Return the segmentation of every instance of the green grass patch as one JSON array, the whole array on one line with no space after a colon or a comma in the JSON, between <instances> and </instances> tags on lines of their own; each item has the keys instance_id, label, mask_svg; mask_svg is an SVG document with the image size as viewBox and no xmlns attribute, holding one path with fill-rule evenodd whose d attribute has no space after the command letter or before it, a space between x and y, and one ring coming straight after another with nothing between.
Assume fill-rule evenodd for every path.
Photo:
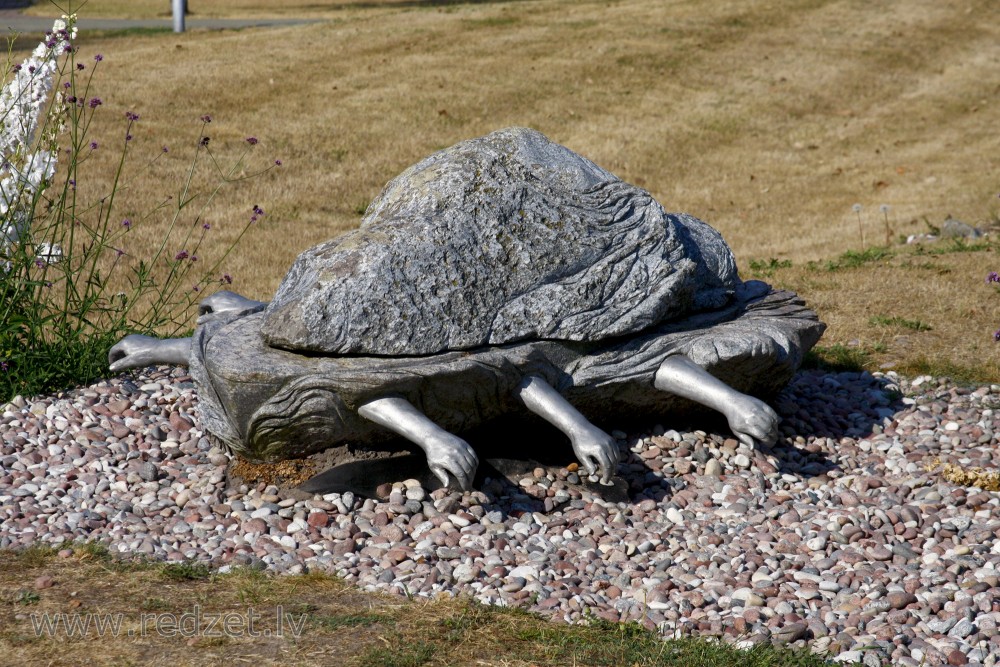
<instances>
[{"instance_id":1,"label":"green grass patch","mask_svg":"<svg viewBox=\"0 0 1000 667\"><path fill-rule=\"evenodd\" d=\"M467 19L462 22L469 27L474 28L505 27L515 25L520 22L519 16L496 16L494 17L486 17L479 19Z\"/></svg>"},{"instance_id":2,"label":"green grass patch","mask_svg":"<svg viewBox=\"0 0 1000 667\"><path fill-rule=\"evenodd\" d=\"M928 375L938 378L948 378L958 383L970 385L984 383L997 383L997 378L993 368L974 367L956 364L952 362L933 360L921 355L914 359L901 362L895 370L908 377L915 377L921 375Z\"/></svg>"},{"instance_id":3,"label":"green grass patch","mask_svg":"<svg viewBox=\"0 0 1000 667\"><path fill-rule=\"evenodd\" d=\"M803 368L813 368L833 372L860 372L864 370L866 365L871 359L871 353L862 347L850 347L837 343L830 346L816 346L806 354L803 363Z\"/></svg>"},{"instance_id":4,"label":"green grass patch","mask_svg":"<svg viewBox=\"0 0 1000 667\"><path fill-rule=\"evenodd\" d=\"M436 652L436 647L433 643L424 641L408 642L398 641L387 647L370 648L361 655L358 663L364 667L419 667L426 664L432 660Z\"/></svg>"},{"instance_id":5,"label":"green grass patch","mask_svg":"<svg viewBox=\"0 0 1000 667\"><path fill-rule=\"evenodd\" d=\"M918 320L910 320L897 316L887 317L889 316L874 316L869 319L869 324L873 326L898 327L908 329L919 332L932 330L931 326Z\"/></svg>"},{"instance_id":6,"label":"green grass patch","mask_svg":"<svg viewBox=\"0 0 1000 667\"><path fill-rule=\"evenodd\" d=\"M176 581L191 581L206 580L210 578L213 573L212 568L208 565L203 563L189 562L183 562L179 563L166 563L159 569L162 576L168 579Z\"/></svg>"},{"instance_id":7,"label":"green grass patch","mask_svg":"<svg viewBox=\"0 0 1000 667\"><path fill-rule=\"evenodd\" d=\"M309 617L310 625L327 630L335 630L343 628L362 627L377 625L394 625L394 618L387 614L372 612L364 612L362 613L353 613L318 615L311 614Z\"/></svg>"},{"instance_id":8,"label":"green grass patch","mask_svg":"<svg viewBox=\"0 0 1000 667\"><path fill-rule=\"evenodd\" d=\"M827 261L824 268L828 271L834 271L858 268L867 264L876 262L893 257L893 252L889 249L885 247L871 247L860 252L854 251L848 251L839 256L836 260L831 260Z\"/></svg>"},{"instance_id":9,"label":"green grass patch","mask_svg":"<svg viewBox=\"0 0 1000 667\"><path fill-rule=\"evenodd\" d=\"M684 638L668 640L636 623L616 623L594 618L585 624L569 625L545 621L534 614L516 609L494 608L470 602L457 611L451 611L444 619L411 625L405 622L408 616L401 616L388 646L371 649L364 655L361 664L420 665L432 661L436 664L474 664L485 659L502 643L505 657L515 663L601 666L614 667L625 665L641 667L743 667L818 666L828 664L807 649L776 648L770 645L759 645L749 650L740 650L710 638Z\"/></svg>"},{"instance_id":10,"label":"green grass patch","mask_svg":"<svg viewBox=\"0 0 1000 667\"><path fill-rule=\"evenodd\" d=\"M173 27L132 27L130 28L125 28L106 30L99 30L81 31L81 33L90 39L100 39L147 36L173 34Z\"/></svg>"},{"instance_id":11,"label":"green grass patch","mask_svg":"<svg viewBox=\"0 0 1000 667\"><path fill-rule=\"evenodd\" d=\"M941 255L959 253L980 252L989 251L993 248L989 241L978 241L970 242L961 238L957 238L945 243L941 243L934 245L923 244L918 245L914 253L916 255Z\"/></svg>"},{"instance_id":12,"label":"green grass patch","mask_svg":"<svg viewBox=\"0 0 1000 667\"><path fill-rule=\"evenodd\" d=\"M792 260L779 260L775 258L771 258L768 260L750 260L749 267L752 274L758 277L772 277L776 270L790 268L792 267Z\"/></svg>"},{"instance_id":13,"label":"green grass patch","mask_svg":"<svg viewBox=\"0 0 1000 667\"><path fill-rule=\"evenodd\" d=\"M54 339L38 340L30 347L26 347L20 331L14 331L13 327L6 332L0 332L0 357L9 359L6 372L0 373L0 399L9 399L18 394L32 396L50 392L54 390L86 384L106 376L108 371L108 350L123 335L122 331L88 337L75 335L71 333Z\"/></svg>"},{"instance_id":14,"label":"green grass patch","mask_svg":"<svg viewBox=\"0 0 1000 667\"><path fill-rule=\"evenodd\" d=\"M52 561L56 554L56 550L52 546L41 544L33 544L32 546L22 549L7 552L11 557L11 562L4 567L11 567L34 568L43 567Z\"/></svg>"},{"instance_id":15,"label":"green grass patch","mask_svg":"<svg viewBox=\"0 0 1000 667\"><path fill-rule=\"evenodd\" d=\"M276 594L276 581L264 571L248 567L238 567L225 574L218 575L221 580L228 581L235 587L241 604L254 605L265 603L273 600Z\"/></svg>"},{"instance_id":16,"label":"green grass patch","mask_svg":"<svg viewBox=\"0 0 1000 667\"><path fill-rule=\"evenodd\" d=\"M3 600L14 606L30 606L38 603L41 598L37 592L25 589L20 589L8 596L4 594Z\"/></svg>"},{"instance_id":17,"label":"green grass patch","mask_svg":"<svg viewBox=\"0 0 1000 667\"><path fill-rule=\"evenodd\" d=\"M141 611L154 612L158 612L173 610L173 604L167 600L154 596L146 597L139 607Z\"/></svg>"}]
</instances>

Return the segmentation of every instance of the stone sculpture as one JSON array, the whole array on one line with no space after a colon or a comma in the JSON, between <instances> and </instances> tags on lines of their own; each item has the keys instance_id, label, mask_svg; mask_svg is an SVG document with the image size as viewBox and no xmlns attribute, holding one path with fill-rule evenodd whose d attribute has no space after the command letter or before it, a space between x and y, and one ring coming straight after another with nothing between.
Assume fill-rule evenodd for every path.
<instances>
[{"instance_id":1,"label":"stone sculpture","mask_svg":"<svg viewBox=\"0 0 1000 667\"><path fill-rule=\"evenodd\" d=\"M224 291L204 299L193 338L162 340L133 335L117 343L108 356L113 371L159 363L189 364L198 389L204 428L235 452L254 461L305 456L343 441L363 445L401 436L421 446L436 477L469 489L478 463L476 452L456 434L526 408L564 431L585 470L607 482L616 470L619 453L614 440L590 421L683 412L701 404L724 414L733 433L747 445L776 441L778 416L761 400L786 384L825 328L795 294L739 278L731 252L716 230L689 215L669 214L649 195L531 129L512 128L458 144L424 159L390 182L369 208L359 229L303 252L268 305Z\"/></svg>"}]
</instances>

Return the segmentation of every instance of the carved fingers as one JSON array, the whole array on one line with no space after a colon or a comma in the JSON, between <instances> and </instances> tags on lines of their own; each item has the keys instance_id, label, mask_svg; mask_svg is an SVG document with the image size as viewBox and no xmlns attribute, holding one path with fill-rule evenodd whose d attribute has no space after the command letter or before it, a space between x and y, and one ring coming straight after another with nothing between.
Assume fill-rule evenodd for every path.
<instances>
[{"instance_id":1,"label":"carved fingers","mask_svg":"<svg viewBox=\"0 0 1000 667\"><path fill-rule=\"evenodd\" d=\"M762 401L751 396L741 394L733 399L725 413L727 417L730 428L738 439L749 447L753 447L757 444L772 445L778 440L778 426L780 419L771 407Z\"/></svg>"},{"instance_id":2,"label":"carved fingers","mask_svg":"<svg viewBox=\"0 0 1000 667\"><path fill-rule=\"evenodd\" d=\"M572 445L578 459L588 474L600 473L602 483L608 483L617 470L620 454L617 444L612 437L600 429L592 425L588 428L579 430L571 434Z\"/></svg>"},{"instance_id":3,"label":"carved fingers","mask_svg":"<svg viewBox=\"0 0 1000 667\"><path fill-rule=\"evenodd\" d=\"M427 438L423 444L430 470L436 475L446 487L450 485L449 476L451 476L462 490L470 490L478 464L478 458L474 450L464 440L446 432L442 431Z\"/></svg>"},{"instance_id":4,"label":"carved fingers","mask_svg":"<svg viewBox=\"0 0 1000 667\"><path fill-rule=\"evenodd\" d=\"M132 334L127 336L110 348L108 359L111 372L117 372L133 368L139 368L155 364L157 360L153 352L158 348L159 339L137 334Z\"/></svg>"}]
</instances>

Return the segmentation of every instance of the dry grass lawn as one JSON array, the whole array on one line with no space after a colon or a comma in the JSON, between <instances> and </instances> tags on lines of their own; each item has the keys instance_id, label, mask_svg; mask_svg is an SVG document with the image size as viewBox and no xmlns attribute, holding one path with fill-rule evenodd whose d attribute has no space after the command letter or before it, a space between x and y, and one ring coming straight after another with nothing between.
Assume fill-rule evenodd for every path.
<instances>
[{"instance_id":1,"label":"dry grass lawn","mask_svg":"<svg viewBox=\"0 0 1000 667\"><path fill-rule=\"evenodd\" d=\"M937 257L935 269L869 269L828 276L805 265L863 249L853 204L861 203L866 246L886 243L880 204L890 205L891 241L941 223L949 215L984 226L998 215L1000 7L989 0L950 1L758 0L747 2L538 0L462 3L410 0L375 2L263 2L259 0L196 0L190 5L197 16L311 16L330 20L309 26L232 31L89 36L82 52L105 54L93 88L105 100L93 130L109 140L93 161L86 191L95 197L106 192L126 109L142 114L134 144L133 185L118 213L134 219L179 187L205 112L215 119L207 129L216 152L232 156L246 135L258 136L260 164L280 157L283 166L216 199L203 215L214 227L206 242L218 248L230 243L256 203L269 213L224 265L239 291L266 300L299 251L357 225L364 208L391 176L438 148L512 124L534 127L656 195L668 209L691 212L721 229L744 268L752 261L792 261L775 278L802 291L831 325L825 344L856 342L878 356L893 345L893 331L871 327L871 316L918 318L932 328L909 336L902 357L922 357L996 373L1000 356L990 344L994 292L982 283L994 260L988 252ZM165 2L89 0L83 15L130 17L164 12ZM130 253L162 239L164 222L154 219L130 237ZM172 149L148 171L138 168L164 145Z\"/></svg>"},{"instance_id":2,"label":"dry grass lawn","mask_svg":"<svg viewBox=\"0 0 1000 667\"><path fill-rule=\"evenodd\" d=\"M822 667L822 659L802 650L774 649L766 644L745 652L690 638L666 643L636 625L602 622L573 626L548 622L524 611L495 609L461 600L414 600L366 594L335 578L323 574L277 577L246 569L219 576L203 565L134 563L111 560L98 546L88 545L65 557L45 549L0 553L0 654L5 664L29 666L132 665L174 667L185 666L280 665L366 667L409 667L448 665L535 667L540 665L670 667Z\"/></svg>"},{"instance_id":3,"label":"dry grass lawn","mask_svg":"<svg viewBox=\"0 0 1000 667\"><path fill-rule=\"evenodd\" d=\"M861 204L867 246L886 242L880 204L890 205L891 238L924 231L950 214L973 224L986 225L997 215L999 125L1000 8L990 1L869 3L849 0L756 1L743 3L549 0L467 3L409 1L273 3L246 0L201 0L190 5L197 16L241 16L262 13L330 18L329 22L306 26L235 31L89 36L82 51L105 54L93 88L105 102L93 126L109 148L96 153L86 191L94 198L106 192L126 109L141 113L130 176L136 179L118 214L135 219L179 187L205 112L215 118L207 131L218 154L232 157L247 134L262 139L256 154L262 164L279 157L284 167L228 191L205 210L209 246L225 247L257 203L269 213L224 265L239 291L266 300L299 251L356 225L364 208L389 178L435 149L509 125L529 125L651 191L668 209L693 212L721 230L745 268L753 261L792 261L773 278L802 292L831 325L825 345L856 343L873 353L872 365L924 358L965 368L982 379L997 374L999 355L990 342L994 292L982 283L986 271L996 267L989 252L941 255L933 268L872 267L829 275L805 265L863 247L852 205ZM163 2L90 1L84 14L124 17L162 10ZM870 325L871 317L919 319L932 330L906 333L905 347L895 345L895 330ZM137 255L164 236L162 214L131 235L127 249ZM139 168L164 145L172 148L151 169Z\"/></svg>"}]
</instances>

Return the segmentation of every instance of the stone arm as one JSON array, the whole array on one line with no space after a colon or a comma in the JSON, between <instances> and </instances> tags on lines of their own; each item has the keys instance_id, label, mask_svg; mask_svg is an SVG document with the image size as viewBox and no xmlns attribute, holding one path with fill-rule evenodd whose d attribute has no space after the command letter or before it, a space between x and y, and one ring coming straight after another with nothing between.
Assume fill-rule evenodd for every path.
<instances>
[{"instance_id":1,"label":"stone arm","mask_svg":"<svg viewBox=\"0 0 1000 667\"><path fill-rule=\"evenodd\" d=\"M191 349L191 338L160 339L137 334L132 334L127 336L113 346L109 351L108 360L111 371L115 373L130 369L162 364L188 366Z\"/></svg>"},{"instance_id":2,"label":"stone arm","mask_svg":"<svg viewBox=\"0 0 1000 667\"><path fill-rule=\"evenodd\" d=\"M602 430L592 424L560 394L542 378L537 376L526 376L517 389L517 394L528 409L553 425L569 437L578 459L589 474L600 473L602 483L607 485L616 471L619 460L619 450L613 438Z\"/></svg>"},{"instance_id":3,"label":"stone arm","mask_svg":"<svg viewBox=\"0 0 1000 667\"><path fill-rule=\"evenodd\" d=\"M663 361L654 378L655 388L693 401L722 413L727 419L731 430L741 442L752 448L758 442L769 446L777 441L779 417L766 403L751 396L738 392L710 374L683 354L675 354Z\"/></svg>"},{"instance_id":4,"label":"stone arm","mask_svg":"<svg viewBox=\"0 0 1000 667\"><path fill-rule=\"evenodd\" d=\"M161 364L187 366L189 362L191 350L191 338L160 339L138 334L130 334L110 348L108 359L110 370L115 373L129 369ZM203 325L217 314L236 313L259 309L267 305L263 302L251 300L229 291L220 291L202 300L199 305L197 324Z\"/></svg>"},{"instance_id":5,"label":"stone arm","mask_svg":"<svg viewBox=\"0 0 1000 667\"><path fill-rule=\"evenodd\" d=\"M478 457L472 448L463 440L441 428L403 397L386 397L367 402L359 407L358 412L361 416L382 426L416 444L425 452L430 470L448 487L450 474L462 489L470 490L478 464Z\"/></svg>"}]
</instances>

